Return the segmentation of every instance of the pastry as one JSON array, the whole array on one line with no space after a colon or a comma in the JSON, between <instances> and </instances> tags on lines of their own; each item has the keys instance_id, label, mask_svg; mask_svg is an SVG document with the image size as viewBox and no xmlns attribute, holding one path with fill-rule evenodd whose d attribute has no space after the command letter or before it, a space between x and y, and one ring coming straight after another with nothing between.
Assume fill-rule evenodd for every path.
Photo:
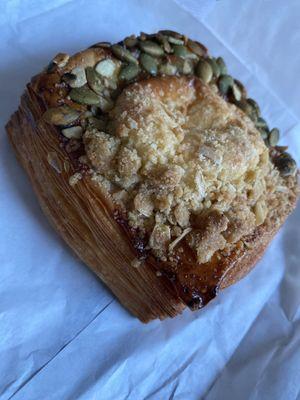
<instances>
[{"instance_id":1,"label":"pastry","mask_svg":"<svg viewBox=\"0 0 300 400\"><path fill-rule=\"evenodd\" d=\"M268 127L256 102L248 97L243 84L229 75L223 59L211 57L203 45L174 31L161 31L155 34L133 35L114 45L102 41L73 56L59 53L44 71L32 79L22 97L20 106L7 125L8 134L17 156L29 176L42 208L52 224L72 249L105 283L129 311L143 321L177 315L187 306L194 310L202 307L215 297L218 291L238 281L255 265L273 236L295 206L298 192L296 164L286 147L278 146L279 131Z\"/></svg>"}]
</instances>

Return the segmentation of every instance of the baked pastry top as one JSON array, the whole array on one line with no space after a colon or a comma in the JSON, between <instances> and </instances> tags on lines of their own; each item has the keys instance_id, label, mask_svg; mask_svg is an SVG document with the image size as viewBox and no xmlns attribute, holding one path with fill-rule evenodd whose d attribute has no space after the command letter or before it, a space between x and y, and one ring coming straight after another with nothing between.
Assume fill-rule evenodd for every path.
<instances>
[{"instance_id":1,"label":"baked pastry top","mask_svg":"<svg viewBox=\"0 0 300 400\"><path fill-rule=\"evenodd\" d=\"M229 76L223 59L210 57L203 45L175 32L162 31L153 35L130 36L117 44L99 43L72 57L62 53L56 56L46 71L33 80L32 86L44 107L42 122L55 127L61 146L68 156L73 170L68 182L75 191L79 182L88 180L109 205L109 212L118 223L136 252L132 265L141 268L147 268L147 263L157 270L157 280L162 276L170 280L175 287L177 296L192 308L201 307L214 297L218 289L232 283L246 273L253 260L247 259L260 236L268 241L295 205L298 190L296 164L284 147L277 146L278 130L268 128L256 102L248 98L243 84ZM48 152L48 162L54 169L61 168L53 152ZM246 271L240 272L239 259Z\"/></svg>"}]
</instances>

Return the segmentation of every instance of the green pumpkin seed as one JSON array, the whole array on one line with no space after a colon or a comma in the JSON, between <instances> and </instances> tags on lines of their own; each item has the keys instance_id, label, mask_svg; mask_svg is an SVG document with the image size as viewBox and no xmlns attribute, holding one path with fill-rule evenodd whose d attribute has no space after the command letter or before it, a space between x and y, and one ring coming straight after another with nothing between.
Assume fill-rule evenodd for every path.
<instances>
[{"instance_id":1,"label":"green pumpkin seed","mask_svg":"<svg viewBox=\"0 0 300 400\"><path fill-rule=\"evenodd\" d=\"M248 101L244 99L244 100L239 101L235 103L242 111L244 111L247 116L251 119L256 122L257 119L256 112L252 106Z\"/></svg>"},{"instance_id":2,"label":"green pumpkin seed","mask_svg":"<svg viewBox=\"0 0 300 400\"><path fill-rule=\"evenodd\" d=\"M255 112L258 118L260 115L260 109L256 101L251 98L248 98L247 101L252 107Z\"/></svg>"},{"instance_id":3,"label":"green pumpkin seed","mask_svg":"<svg viewBox=\"0 0 300 400\"><path fill-rule=\"evenodd\" d=\"M297 170L297 166L296 163L290 155L289 153L285 152L278 157L274 159L274 163L275 165L279 170L281 175L285 177L296 174Z\"/></svg>"},{"instance_id":4,"label":"green pumpkin seed","mask_svg":"<svg viewBox=\"0 0 300 400\"><path fill-rule=\"evenodd\" d=\"M172 52L172 48L166 36L165 36L161 34L157 34L156 37L157 40L162 44L163 48L166 53L170 53Z\"/></svg>"},{"instance_id":5,"label":"green pumpkin seed","mask_svg":"<svg viewBox=\"0 0 300 400\"><path fill-rule=\"evenodd\" d=\"M146 53L151 55L152 56L161 56L164 54L164 50L156 43L148 40L146 40L139 43L140 48Z\"/></svg>"},{"instance_id":6,"label":"green pumpkin seed","mask_svg":"<svg viewBox=\"0 0 300 400\"><path fill-rule=\"evenodd\" d=\"M124 39L124 43L126 47L130 48L136 46L138 42L138 40L136 36L134 35L132 35Z\"/></svg>"},{"instance_id":7,"label":"green pumpkin seed","mask_svg":"<svg viewBox=\"0 0 300 400\"><path fill-rule=\"evenodd\" d=\"M177 66L168 62L169 63L162 64L159 66L159 70L160 74L169 75L167 76L172 76L176 74L178 70Z\"/></svg>"},{"instance_id":8,"label":"green pumpkin seed","mask_svg":"<svg viewBox=\"0 0 300 400\"><path fill-rule=\"evenodd\" d=\"M86 73L87 79L88 84L92 90L98 94L102 93L102 92L104 89L104 87L101 76L97 73L95 69L91 67L87 67L86 69Z\"/></svg>"},{"instance_id":9,"label":"green pumpkin seed","mask_svg":"<svg viewBox=\"0 0 300 400\"><path fill-rule=\"evenodd\" d=\"M239 80L235 79L234 80L234 84L239 88L241 92L242 98L245 97L246 97L247 93L246 94L246 90L244 86Z\"/></svg>"},{"instance_id":10,"label":"green pumpkin seed","mask_svg":"<svg viewBox=\"0 0 300 400\"><path fill-rule=\"evenodd\" d=\"M194 65L192 60L188 59L187 59L185 60L184 61L182 71L183 74L192 74L194 69Z\"/></svg>"},{"instance_id":11,"label":"green pumpkin seed","mask_svg":"<svg viewBox=\"0 0 300 400\"><path fill-rule=\"evenodd\" d=\"M158 32L166 36L170 36L174 37L178 39L182 39L183 37L183 35L177 32L170 30L161 30Z\"/></svg>"},{"instance_id":12,"label":"green pumpkin seed","mask_svg":"<svg viewBox=\"0 0 300 400\"><path fill-rule=\"evenodd\" d=\"M66 128L61 131L63 135L67 138L72 139L70 138L79 139L82 137L83 130L81 126L75 126L67 128Z\"/></svg>"},{"instance_id":13,"label":"green pumpkin seed","mask_svg":"<svg viewBox=\"0 0 300 400\"><path fill-rule=\"evenodd\" d=\"M89 117L88 120L89 124L97 129L97 130L102 131L104 130L106 126L106 122L105 119L101 119L94 117Z\"/></svg>"},{"instance_id":14,"label":"green pumpkin seed","mask_svg":"<svg viewBox=\"0 0 300 400\"><path fill-rule=\"evenodd\" d=\"M132 53L123 47L117 44L116 44L111 47L111 48L114 55L118 58L124 61L126 61L130 63L133 63L138 64L138 60L132 55Z\"/></svg>"},{"instance_id":15,"label":"green pumpkin seed","mask_svg":"<svg viewBox=\"0 0 300 400\"><path fill-rule=\"evenodd\" d=\"M211 80L213 76L213 71L211 66L208 62L204 60L200 60L197 65L196 70L196 75L205 83L209 83Z\"/></svg>"},{"instance_id":16,"label":"green pumpkin seed","mask_svg":"<svg viewBox=\"0 0 300 400\"><path fill-rule=\"evenodd\" d=\"M114 105L113 101L109 98L103 96L99 96L99 108L100 108L102 112L107 112L112 109Z\"/></svg>"},{"instance_id":17,"label":"green pumpkin seed","mask_svg":"<svg viewBox=\"0 0 300 400\"><path fill-rule=\"evenodd\" d=\"M173 49L175 55L184 59L198 59L197 55L191 52L186 46L180 45L175 45L174 44Z\"/></svg>"},{"instance_id":18,"label":"green pumpkin seed","mask_svg":"<svg viewBox=\"0 0 300 400\"><path fill-rule=\"evenodd\" d=\"M268 126L266 122L262 117L258 117L256 123L256 127L259 128L268 128Z\"/></svg>"},{"instance_id":19,"label":"green pumpkin seed","mask_svg":"<svg viewBox=\"0 0 300 400\"><path fill-rule=\"evenodd\" d=\"M148 40L146 39L150 36L149 35L143 32L141 32L139 38L142 42L143 41Z\"/></svg>"},{"instance_id":20,"label":"green pumpkin seed","mask_svg":"<svg viewBox=\"0 0 300 400\"><path fill-rule=\"evenodd\" d=\"M78 119L80 115L80 112L66 105L64 105L59 107L49 108L43 115L43 119L47 122L54 125L61 126L66 126L72 123Z\"/></svg>"},{"instance_id":21,"label":"green pumpkin seed","mask_svg":"<svg viewBox=\"0 0 300 400\"><path fill-rule=\"evenodd\" d=\"M206 61L209 62L212 68L214 77L218 78L220 75L220 68L217 62L216 63L216 59L212 57L213 58L207 58Z\"/></svg>"},{"instance_id":22,"label":"green pumpkin seed","mask_svg":"<svg viewBox=\"0 0 300 400\"><path fill-rule=\"evenodd\" d=\"M95 67L96 72L100 75L106 78L112 78L114 74L115 74L118 67L114 61L110 59L107 59L100 61Z\"/></svg>"},{"instance_id":23,"label":"green pumpkin seed","mask_svg":"<svg viewBox=\"0 0 300 400\"><path fill-rule=\"evenodd\" d=\"M89 47L92 48L107 48L111 47L111 43L109 42L98 42Z\"/></svg>"},{"instance_id":24,"label":"green pumpkin seed","mask_svg":"<svg viewBox=\"0 0 300 400\"><path fill-rule=\"evenodd\" d=\"M63 75L62 79L66 82L68 83L71 88L77 88L83 86L87 81L85 69L82 67L76 67L69 73L67 73Z\"/></svg>"},{"instance_id":25,"label":"green pumpkin seed","mask_svg":"<svg viewBox=\"0 0 300 400\"><path fill-rule=\"evenodd\" d=\"M216 60L216 61L219 66L220 70L220 74L223 75L227 75L227 68L225 63L222 57L218 57Z\"/></svg>"},{"instance_id":26,"label":"green pumpkin seed","mask_svg":"<svg viewBox=\"0 0 300 400\"><path fill-rule=\"evenodd\" d=\"M135 64L128 64L122 68L120 73L119 75L119 79L123 81L129 81L133 79L139 74L140 70L139 66Z\"/></svg>"},{"instance_id":27,"label":"green pumpkin seed","mask_svg":"<svg viewBox=\"0 0 300 400\"><path fill-rule=\"evenodd\" d=\"M167 38L169 42L169 43L177 45L184 45L185 41L184 43L184 40L176 38L172 36L167 36Z\"/></svg>"},{"instance_id":28,"label":"green pumpkin seed","mask_svg":"<svg viewBox=\"0 0 300 400\"><path fill-rule=\"evenodd\" d=\"M242 97L242 92L238 85L234 82L232 87L232 91L234 98L236 101L240 101Z\"/></svg>"},{"instance_id":29,"label":"green pumpkin seed","mask_svg":"<svg viewBox=\"0 0 300 400\"><path fill-rule=\"evenodd\" d=\"M229 75L221 75L218 81L218 86L220 91L222 95L227 95L228 92L231 87L232 89L233 83L233 78Z\"/></svg>"},{"instance_id":30,"label":"green pumpkin seed","mask_svg":"<svg viewBox=\"0 0 300 400\"><path fill-rule=\"evenodd\" d=\"M272 147L276 146L277 142L278 144L279 138L279 130L276 128L274 128L270 131L268 139L269 141L270 146Z\"/></svg>"},{"instance_id":31,"label":"green pumpkin seed","mask_svg":"<svg viewBox=\"0 0 300 400\"><path fill-rule=\"evenodd\" d=\"M86 85L79 88L74 88L70 91L69 95L72 100L78 103L88 105L95 105L99 104L99 96Z\"/></svg>"},{"instance_id":32,"label":"green pumpkin seed","mask_svg":"<svg viewBox=\"0 0 300 400\"><path fill-rule=\"evenodd\" d=\"M188 39L187 43L187 47L194 53L198 56L201 57L205 56L207 50L204 46L197 42L190 39Z\"/></svg>"},{"instance_id":33,"label":"green pumpkin seed","mask_svg":"<svg viewBox=\"0 0 300 400\"><path fill-rule=\"evenodd\" d=\"M269 130L266 128L260 128L259 130L261 137L263 140L267 140L269 135Z\"/></svg>"},{"instance_id":34,"label":"green pumpkin seed","mask_svg":"<svg viewBox=\"0 0 300 400\"><path fill-rule=\"evenodd\" d=\"M153 57L148 54L144 53L142 53L140 57L140 61L142 66L146 71L152 75L156 75L157 73L157 61Z\"/></svg>"}]
</instances>

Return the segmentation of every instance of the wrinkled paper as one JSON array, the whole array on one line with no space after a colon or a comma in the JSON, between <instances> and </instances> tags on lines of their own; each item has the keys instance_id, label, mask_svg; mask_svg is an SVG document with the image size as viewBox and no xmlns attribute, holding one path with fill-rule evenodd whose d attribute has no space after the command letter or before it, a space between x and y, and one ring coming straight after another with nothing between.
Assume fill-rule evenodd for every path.
<instances>
[{"instance_id":1,"label":"wrinkled paper","mask_svg":"<svg viewBox=\"0 0 300 400\"><path fill-rule=\"evenodd\" d=\"M249 87L249 95L259 102L263 114L271 126L278 126L282 133L282 143L289 144L293 155L299 163L300 148L299 121L300 116L299 87L300 44L299 29L300 6L298 1L258 1L136 0L119 1L11 0L0 3L1 98L0 174L0 400L26 400L73 399L88 400L133 399L153 400L239 399L299 399L300 385L300 252L299 207L277 235L256 268L241 282L227 289L204 309L193 313L186 311L177 318L143 324L129 314L105 287L71 252L50 226L40 209L27 177L18 164L5 134L4 125L18 105L20 95L30 78L41 70L58 51L75 52L101 40L116 41L131 33L150 32L165 28L181 31L207 45L213 55L222 55L228 64L230 72Z\"/></svg>"}]
</instances>

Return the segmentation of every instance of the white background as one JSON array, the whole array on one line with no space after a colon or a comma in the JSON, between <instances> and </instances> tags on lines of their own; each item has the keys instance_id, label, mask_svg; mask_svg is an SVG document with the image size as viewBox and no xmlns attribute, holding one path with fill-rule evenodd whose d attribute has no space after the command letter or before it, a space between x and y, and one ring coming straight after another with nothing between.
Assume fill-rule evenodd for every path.
<instances>
[{"instance_id":1,"label":"white background","mask_svg":"<svg viewBox=\"0 0 300 400\"><path fill-rule=\"evenodd\" d=\"M205 309L194 313L188 311L178 318L144 325L127 313L104 286L71 252L51 228L40 210L27 178L17 163L6 137L4 126L12 112L17 108L20 96L31 76L39 72L58 51L73 53L100 40L117 41L131 33L169 28L183 32L207 45L213 55L223 55L232 74L245 83L251 96L258 100L264 115L271 126L278 126L282 133L282 143L288 143L292 153L299 163L300 135L299 67L300 63L300 2L296 0L221 0L217 1L177 0L78 1L56 0L1 0L0 5L0 221L0 399L31 400L90 400L134 400L255 399L300 399L300 228L300 207L296 210L276 237L255 270L241 282L225 291Z\"/></svg>"}]
</instances>

